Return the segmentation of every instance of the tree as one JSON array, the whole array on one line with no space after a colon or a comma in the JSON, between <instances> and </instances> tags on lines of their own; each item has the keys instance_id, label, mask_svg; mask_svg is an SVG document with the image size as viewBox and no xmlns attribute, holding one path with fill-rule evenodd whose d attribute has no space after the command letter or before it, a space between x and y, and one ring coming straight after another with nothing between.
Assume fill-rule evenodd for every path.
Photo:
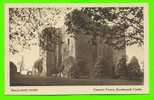
<instances>
[{"instance_id":1,"label":"tree","mask_svg":"<svg viewBox=\"0 0 154 100\"><path fill-rule=\"evenodd\" d=\"M38 42L39 34L43 34L42 33L41 31L45 28L50 26L53 27L58 27L59 24L58 21L63 19L65 15L70 9L66 8L9 8L9 42L9 49L11 54L15 54L14 53L20 52L20 49L28 49L32 46L34 45L38 45L39 41Z\"/></svg>"},{"instance_id":2,"label":"tree","mask_svg":"<svg viewBox=\"0 0 154 100\"><path fill-rule=\"evenodd\" d=\"M127 67L128 71L128 75L129 79L143 79L143 72L141 70L138 60L134 55L131 59L129 64L128 65L128 69Z\"/></svg>"},{"instance_id":3,"label":"tree","mask_svg":"<svg viewBox=\"0 0 154 100\"><path fill-rule=\"evenodd\" d=\"M132 45L134 44L143 45L143 40L144 36L143 33L144 29L143 24L143 7L96 7L88 8L90 7L87 8L75 9L67 15L65 24L67 25L67 29L68 33L73 35L74 36L81 33L85 35L90 35L92 36L91 43L95 45L97 45L96 42L96 38L99 37L105 37L105 43L106 43L116 48L116 49L125 48L126 45Z\"/></svg>"}]
</instances>

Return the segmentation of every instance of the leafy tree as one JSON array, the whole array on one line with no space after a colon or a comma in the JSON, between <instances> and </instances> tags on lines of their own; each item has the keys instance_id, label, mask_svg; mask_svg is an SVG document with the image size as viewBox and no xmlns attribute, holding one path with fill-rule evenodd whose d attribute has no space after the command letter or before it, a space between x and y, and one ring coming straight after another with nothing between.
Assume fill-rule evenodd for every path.
<instances>
[{"instance_id":1,"label":"leafy tree","mask_svg":"<svg viewBox=\"0 0 154 100\"><path fill-rule=\"evenodd\" d=\"M131 59L129 64L128 65L128 69L127 67L128 71L128 77L131 79L143 79L143 72L141 70L138 60L134 55Z\"/></svg>"},{"instance_id":2,"label":"leafy tree","mask_svg":"<svg viewBox=\"0 0 154 100\"><path fill-rule=\"evenodd\" d=\"M43 33L39 35L39 45L42 49L50 51L54 51L56 47L56 45L58 45L60 41L61 37L60 32L61 34L60 30L54 27L49 27L45 28L42 32Z\"/></svg>"},{"instance_id":3,"label":"leafy tree","mask_svg":"<svg viewBox=\"0 0 154 100\"><path fill-rule=\"evenodd\" d=\"M47 27L58 27L58 21L63 19L65 15L70 9L66 8L9 8L9 42L10 40L9 49L11 54L17 53L18 52L22 49L30 49L31 46L39 44L38 43L39 34L43 34L41 33L42 29L43 29Z\"/></svg>"},{"instance_id":4,"label":"leafy tree","mask_svg":"<svg viewBox=\"0 0 154 100\"><path fill-rule=\"evenodd\" d=\"M118 49L122 48L123 47L125 48L126 45L132 45L134 44L143 45L143 40L144 36L143 33L144 29L143 24L143 7L90 7L86 8L76 9L66 15L66 20L65 24L67 25L67 32L73 36L75 37L76 35L81 33L85 35L90 35L92 36L91 43L95 45L97 45L96 42L96 38L99 37L104 37L106 43Z\"/></svg>"}]
</instances>

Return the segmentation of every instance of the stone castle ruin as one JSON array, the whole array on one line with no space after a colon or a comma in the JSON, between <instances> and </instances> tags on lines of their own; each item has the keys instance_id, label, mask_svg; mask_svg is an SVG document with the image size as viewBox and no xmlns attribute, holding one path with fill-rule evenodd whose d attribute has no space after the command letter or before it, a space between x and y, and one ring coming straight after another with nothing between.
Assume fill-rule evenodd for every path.
<instances>
[{"instance_id":1,"label":"stone castle ruin","mask_svg":"<svg viewBox=\"0 0 154 100\"><path fill-rule=\"evenodd\" d=\"M93 78L95 75L95 73L97 66L100 66L104 65L102 69L97 68L99 69L96 70L101 71L103 77L112 77L114 73L114 68L117 64L120 58L124 55L126 55L126 48L116 49L106 44L105 43L103 38L98 37L96 40L97 45L91 45L89 42L91 38L91 36L81 35L82 34L75 36L77 38L74 38L69 34L66 33L66 31L65 27L59 28L55 28L53 32L52 27L48 27L43 30L42 33L44 40L40 40L40 59L41 57L43 61L42 63L42 67L43 67L41 72L40 75L45 76L49 76L58 75L62 77L71 78ZM106 63L102 62L102 65L101 64L101 60L103 59ZM41 41L44 41L44 45L43 43L41 47ZM56 43L52 43L54 39L55 42L56 40ZM50 41L52 41L51 43L50 45ZM54 37L59 37L57 38Z\"/></svg>"}]
</instances>

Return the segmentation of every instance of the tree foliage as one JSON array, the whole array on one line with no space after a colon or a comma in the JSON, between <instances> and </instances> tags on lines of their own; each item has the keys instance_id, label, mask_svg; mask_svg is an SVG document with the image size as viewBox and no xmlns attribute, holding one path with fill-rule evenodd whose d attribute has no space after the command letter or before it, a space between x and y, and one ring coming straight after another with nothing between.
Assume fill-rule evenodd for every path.
<instances>
[{"instance_id":1,"label":"tree foliage","mask_svg":"<svg viewBox=\"0 0 154 100\"><path fill-rule=\"evenodd\" d=\"M9 8L9 38L10 42L9 47L10 52L14 54L15 53L19 51L19 48L28 48L33 45L37 45L38 43L38 38L40 33L41 35L41 30L45 28L50 26L55 27L62 24L62 19L63 21L66 14L65 24L67 27L67 32L73 36L74 38L76 33L77 34L82 33L86 35L92 35L91 41L89 41L93 44L96 44L96 39L98 36L103 37L107 37L103 39L106 43L117 47L115 48L120 48L125 46L126 45L130 45L137 44L142 45L144 36L143 34L144 30L143 24L143 8L141 7L92 7L84 8L84 7L80 9L76 9L72 10L72 8Z\"/></svg>"},{"instance_id":2,"label":"tree foliage","mask_svg":"<svg viewBox=\"0 0 154 100\"><path fill-rule=\"evenodd\" d=\"M61 38L61 32L58 28L52 27L48 27L43 30L42 31L42 32L39 36L39 46L43 49L49 51L54 51L56 47L56 45L59 45L57 44L62 43Z\"/></svg>"},{"instance_id":3,"label":"tree foliage","mask_svg":"<svg viewBox=\"0 0 154 100\"><path fill-rule=\"evenodd\" d=\"M128 71L128 77L131 79L143 79L143 75L144 77L142 70L141 72L141 68L139 64L138 59L134 56L133 56L130 61L128 65L128 69L127 67Z\"/></svg>"},{"instance_id":4,"label":"tree foliage","mask_svg":"<svg viewBox=\"0 0 154 100\"><path fill-rule=\"evenodd\" d=\"M65 15L69 10L68 8L9 8L9 38L10 42L9 47L10 53L14 54L15 53L19 51L20 51L21 48L26 48L26 49L30 48L30 46L39 44L38 43L38 39L39 35L43 29L50 26L54 27L58 27L58 25L61 25L60 21L63 20Z\"/></svg>"},{"instance_id":5,"label":"tree foliage","mask_svg":"<svg viewBox=\"0 0 154 100\"><path fill-rule=\"evenodd\" d=\"M143 22L143 7L103 7L105 8L99 7L91 7L93 8L88 7L88 8L75 9L66 16L66 20L65 24L67 25L67 33L75 35L81 33L87 35L92 35L92 42L94 41L96 37L104 37L106 43L113 46L117 48L125 47L127 45L132 45L134 44L143 45L143 41L144 35L143 36L144 31Z\"/></svg>"}]
</instances>

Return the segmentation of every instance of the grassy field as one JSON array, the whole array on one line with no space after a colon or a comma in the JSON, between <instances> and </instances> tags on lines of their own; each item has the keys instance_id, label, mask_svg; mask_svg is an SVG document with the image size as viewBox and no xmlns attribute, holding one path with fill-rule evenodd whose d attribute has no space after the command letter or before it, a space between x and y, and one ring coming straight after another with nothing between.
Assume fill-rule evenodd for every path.
<instances>
[{"instance_id":1,"label":"grassy field","mask_svg":"<svg viewBox=\"0 0 154 100\"><path fill-rule=\"evenodd\" d=\"M108 78L102 79L71 79L59 77L47 77L31 76L18 76L13 78L12 77L10 85L13 86L47 86L62 85L76 85L74 86L81 85L141 85L144 83L140 80L133 80L117 79L106 79Z\"/></svg>"}]
</instances>

